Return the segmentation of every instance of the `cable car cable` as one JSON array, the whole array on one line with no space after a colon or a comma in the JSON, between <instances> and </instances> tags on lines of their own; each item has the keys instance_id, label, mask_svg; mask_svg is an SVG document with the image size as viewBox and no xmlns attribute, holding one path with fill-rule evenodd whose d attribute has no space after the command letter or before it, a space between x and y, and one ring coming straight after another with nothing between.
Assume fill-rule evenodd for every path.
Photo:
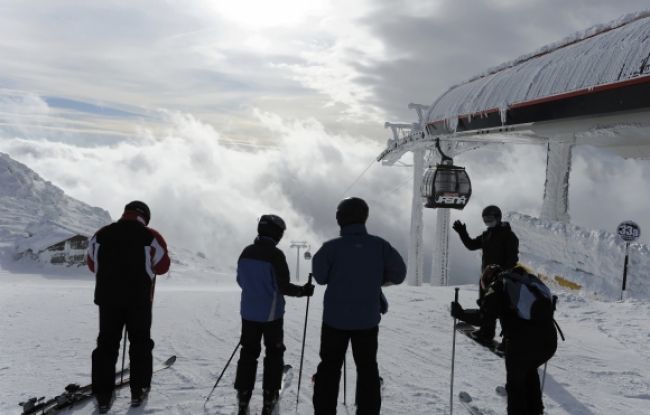
<instances>
[{"instance_id":1,"label":"cable car cable","mask_svg":"<svg viewBox=\"0 0 650 415\"><path fill-rule=\"evenodd\" d=\"M374 157L371 162L361 173L346 189L342 194L341 197L342 199L347 193L362 177L370 168L377 161Z\"/></svg>"}]
</instances>

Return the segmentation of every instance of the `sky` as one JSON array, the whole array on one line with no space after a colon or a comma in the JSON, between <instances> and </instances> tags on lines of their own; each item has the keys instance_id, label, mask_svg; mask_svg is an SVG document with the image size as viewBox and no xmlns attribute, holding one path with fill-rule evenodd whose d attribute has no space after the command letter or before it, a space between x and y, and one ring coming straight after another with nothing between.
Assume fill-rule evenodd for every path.
<instances>
[{"instance_id":1,"label":"sky","mask_svg":"<svg viewBox=\"0 0 650 415\"><path fill-rule=\"evenodd\" d=\"M85 1L59 0L55 2L5 0L0 5L0 148L76 198L106 209L117 219L125 202L135 198L147 201L153 210L152 224L167 236L171 245L203 252L228 269L233 266L240 249L254 237L256 219L265 212L284 216L289 226L283 246L289 258L295 258L288 245L291 240L306 240L314 250L325 240L338 234L333 212L341 197L355 195L366 198L371 206L369 230L387 238L406 256L412 185L411 168L384 167L374 161L391 133L383 128L384 121L418 121L415 113L407 108L409 102L428 104L454 84L584 29L648 8L646 1L567 0L417 1L258 0L214 1L201 0ZM642 190L650 175L650 161L626 160L599 148L576 147L570 186L570 217L577 225L613 231L620 220L636 220L643 229L650 229L650 220L644 218L650 199ZM466 210L451 215L466 222L472 236L481 231L480 212L486 204L498 203L503 210L538 215L544 188L545 149L531 145L494 145L457 157L457 162L465 164L473 180L474 196ZM478 255L466 253L452 234L451 279L473 279L479 267ZM428 246L434 215L426 211Z\"/></svg>"}]
</instances>

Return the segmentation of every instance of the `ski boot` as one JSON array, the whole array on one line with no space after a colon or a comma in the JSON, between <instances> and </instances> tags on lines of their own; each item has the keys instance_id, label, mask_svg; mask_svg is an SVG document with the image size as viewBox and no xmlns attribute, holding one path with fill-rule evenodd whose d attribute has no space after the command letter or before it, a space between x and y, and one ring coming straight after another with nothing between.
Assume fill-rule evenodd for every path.
<instances>
[{"instance_id":1,"label":"ski boot","mask_svg":"<svg viewBox=\"0 0 650 415\"><path fill-rule=\"evenodd\" d=\"M98 411L100 414L104 414L108 412L112 406L113 398L113 393L98 393L96 396Z\"/></svg>"},{"instance_id":2,"label":"ski boot","mask_svg":"<svg viewBox=\"0 0 650 415\"><path fill-rule=\"evenodd\" d=\"M267 391L269 390L263 390L263 405L261 415L271 415L276 407L279 397L279 392L276 390Z\"/></svg>"},{"instance_id":3,"label":"ski boot","mask_svg":"<svg viewBox=\"0 0 650 415\"><path fill-rule=\"evenodd\" d=\"M249 404L252 394L252 390L238 390L237 394L238 406L238 410L237 415L249 415Z\"/></svg>"},{"instance_id":4,"label":"ski boot","mask_svg":"<svg viewBox=\"0 0 650 415\"><path fill-rule=\"evenodd\" d=\"M132 391L131 406L132 407L139 407L143 402L143 401L147 399L149 391L150 391L150 387L144 387Z\"/></svg>"}]
</instances>

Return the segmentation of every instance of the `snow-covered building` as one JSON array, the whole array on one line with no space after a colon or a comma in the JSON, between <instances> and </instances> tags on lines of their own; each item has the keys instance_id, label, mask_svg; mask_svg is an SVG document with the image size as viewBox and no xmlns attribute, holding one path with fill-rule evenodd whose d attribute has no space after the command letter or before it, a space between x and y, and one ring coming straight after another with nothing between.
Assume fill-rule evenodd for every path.
<instances>
[{"instance_id":1,"label":"snow-covered building","mask_svg":"<svg viewBox=\"0 0 650 415\"><path fill-rule=\"evenodd\" d=\"M39 262L60 265L65 265L69 266L73 265L80 266L85 264L85 255L89 240L90 235L83 231L77 231L64 228L53 222L36 226L29 226L26 238L21 238L16 241L16 250L15 259L28 258Z\"/></svg>"},{"instance_id":2,"label":"snow-covered building","mask_svg":"<svg viewBox=\"0 0 650 415\"><path fill-rule=\"evenodd\" d=\"M419 286L423 280L422 247L423 205L419 190L425 167L425 156L435 154L434 143L439 142L444 152L451 156L491 143L534 143L547 146L546 178L540 218L552 222L568 223L568 188L573 146L585 144L607 148L624 157L650 159L650 10L624 16L608 24L596 26L487 71L449 89L429 105L409 104L418 114L418 123L385 123L394 131L385 149L376 159L390 166L408 152L413 152L414 172L411 229L409 248L409 283ZM434 252L432 281L446 286L447 272L449 209L438 209Z\"/></svg>"}]
</instances>

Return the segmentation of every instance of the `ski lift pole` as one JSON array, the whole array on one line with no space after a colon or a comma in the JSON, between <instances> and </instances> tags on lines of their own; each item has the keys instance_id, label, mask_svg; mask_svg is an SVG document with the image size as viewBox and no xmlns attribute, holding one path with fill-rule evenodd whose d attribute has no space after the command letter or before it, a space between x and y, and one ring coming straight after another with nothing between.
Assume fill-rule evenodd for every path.
<instances>
[{"instance_id":1,"label":"ski lift pole","mask_svg":"<svg viewBox=\"0 0 650 415\"><path fill-rule=\"evenodd\" d=\"M453 325L453 329L452 352L451 370L450 389L450 415L453 415L453 395L454 373L455 352L456 338L456 328L457 320L458 319L454 318ZM455 302L458 302L459 288L455 288Z\"/></svg>"},{"instance_id":2,"label":"ski lift pole","mask_svg":"<svg viewBox=\"0 0 650 415\"><path fill-rule=\"evenodd\" d=\"M302 344L300 361L299 370L298 383L296 395L297 395L296 402L296 413L298 410L300 393L301 380L302 372L304 357L304 353L306 337L307 326L310 300L310 296L308 296L307 299L305 319ZM309 273L307 284L311 284L313 274Z\"/></svg>"},{"instance_id":3,"label":"ski lift pole","mask_svg":"<svg viewBox=\"0 0 650 415\"><path fill-rule=\"evenodd\" d=\"M630 243L626 241L625 250L625 257L624 262L623 279L622 284L621 301L622 301L624 297L624 293L626 289L627 274L629 258L629 247Z\"/></svg>"}]
</instances>

